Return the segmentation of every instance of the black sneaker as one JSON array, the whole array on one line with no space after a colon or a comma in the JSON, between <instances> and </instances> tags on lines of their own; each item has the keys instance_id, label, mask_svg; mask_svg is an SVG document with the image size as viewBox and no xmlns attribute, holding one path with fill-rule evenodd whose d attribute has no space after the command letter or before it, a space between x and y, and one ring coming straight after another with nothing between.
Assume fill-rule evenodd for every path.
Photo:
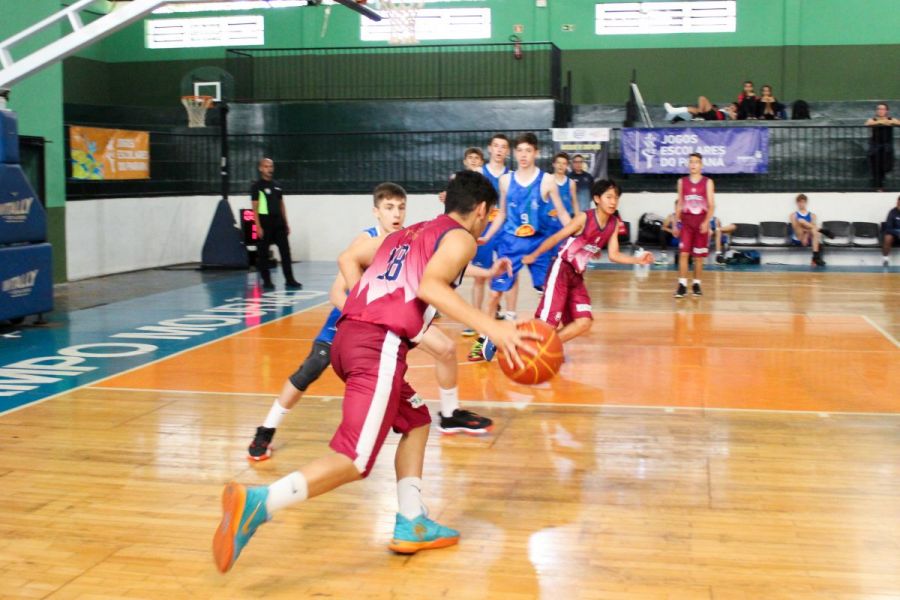
<instances>
[{"instance_id":1,"label":"black sneaker","mask_svg":"<svg viewBox=\"0 0 900 600\"><path fill-rule=\"evenodd\" d=\"M275 288L274 284L270 281L264 281L262 284L262 289L268 291L274 290Z\"/></svg>"},{"instance_id":2,"label":"black sneaker","mask_svg":"<svg viewBox=\"0 0 900 600\"><path fill-rule=\"evenodd\" d=\"M812 264L815 266L822 267L826 266L826 263L823 258L819 255L814 255L812 259Z\"/></svg>"},{"instance_id":3,"label":"black sneaker","mask_svg":"<svg viewBox=\"0 0 900 600\"><path fill-rule=\"evenodd\" d=\"M248 449L248 459L255 461L264 461L271 457L271 442L277 429L259 426L256 431L254 438Z\"/></svg>"},{"instance_id":4,"label":"black sneaker","mask_svg":"<svg viewBox=\"0 0 900 600\"><path fill-rule=\"evenodd\" d=\"M492 429L493 425L492 420L470 411L459 409L455 409L451 417L446 417L441 414L439 429L442 433L447 434L465 433L472 435L479 435L487 433Z\"/></svg>"},{"instance_id":5,"label":"black sneaker","mask_svg":"<svg viewBox=\"0 0 900 600\"><path fill-rule=\"evenodd\" d=\"M674 292L674 297L678 299L683 298L687 293L687 289L685 285L679 283L675 293Z\"/></svg>"},{"instance_id":6,"label":"black sneaker","mask_svg":"<svg viewBox=\"0 0 900 600\"><path fill-rule=\"evenodd\" d=\"M285 284L286 289L296 289L298 290L303 289L303 284L297 281L293 280L288 282Z\"/></svg>"},{"instance_id":7,"label":"black sneaker","mask_svg":"<svg viewBox=\"0 0 900 600\"><path fill-rule=\"evenodd\" d=\"M717 253L715 257L715 261L716 263L721 265L726 263L726 259L724 254L722 253Z\"/></svg>"},{"instance_id":8,"label":"black sneaker","mask_svg":"<svg viewBox=\"0 0 900 600\"><path fill-rule=\"evenodd\" d=\"M701 287L699 283L693 283L692 288L692 292L693 296L697 297L703 295Z\"/></svg>"}]
</instances>

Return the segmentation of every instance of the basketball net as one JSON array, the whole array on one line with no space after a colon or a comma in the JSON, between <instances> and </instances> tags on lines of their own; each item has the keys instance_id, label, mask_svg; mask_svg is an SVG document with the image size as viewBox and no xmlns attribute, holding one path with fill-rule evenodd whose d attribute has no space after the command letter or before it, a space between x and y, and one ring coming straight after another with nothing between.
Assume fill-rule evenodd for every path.
<instances>
[{"instance_id":1,"label":"basketball net","mask_svg":"<svg viewBox=\"0 0 900 600\"><path fill-rule=\"evenodd\" d=\"M414 44L418 42L416 34L416 21L417 13L426 3L422 0L380 0L381 12L386 13L390 24L391 31L389 44Z\"/></svg>"},{"instance_id":2,"label":"basketball net","mask_svg":"<svg viewBox=\"0 0 900 600\"><path fill-rule=\"evenodd\" d=\"M188 118L188 127L193 128L202 127L206 127L205 118L207 111L213 102L212 96L182 96L181 101L187 112Z\"/></svg>"}]
</instances>

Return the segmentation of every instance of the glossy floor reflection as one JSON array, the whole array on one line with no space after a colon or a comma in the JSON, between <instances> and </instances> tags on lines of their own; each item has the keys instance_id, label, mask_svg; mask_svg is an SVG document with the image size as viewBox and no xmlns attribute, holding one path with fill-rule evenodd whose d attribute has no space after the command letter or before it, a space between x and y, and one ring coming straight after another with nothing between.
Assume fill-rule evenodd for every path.
<instances>
[{"instance_id":1,"label":"glossy floor reflection","mask_svg":"<svg viewBox=\"0 0 900 600\"><path fill-rule=\"evenodd\" d=\"M460 546L401 558L386 550L396 508L391 459L397 437L391 436L371 477L282 513L260 530L230 574L221 577L212 564L210 547L223 482L268 483L322 453L340 417L339 384L327 373L279 430L273 460L250 466L244 450L282 381L303 357L326 311L313 308L0 418L0 598L501 598L886 600L900 595L900 376L900 279L892 275L751 274L711 273L703 300L672 301L670 273L654 273L644 282L625 271L590 274L598 320L591 335L570 345L564 371L548 386L533 389L508 383L494 365L460 365L462 397L498 423L492 435L480 439L432 435L426 455L425 494L432 516L462 531ZM413 352L410 378L428 399L437 396L429 359ZM455 336L460 326L442 320L440 327ZM529 293L521 305L533 309L537 298ZM461 364L469 343L458 338Z\"/></svg>"}]
</instances>

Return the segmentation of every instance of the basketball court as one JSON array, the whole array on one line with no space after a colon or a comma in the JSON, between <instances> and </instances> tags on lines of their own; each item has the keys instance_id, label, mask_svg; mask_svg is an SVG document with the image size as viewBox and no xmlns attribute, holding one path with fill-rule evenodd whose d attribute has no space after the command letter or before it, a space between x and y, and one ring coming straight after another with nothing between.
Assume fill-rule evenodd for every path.
<instances>
[{"instance_id":1,"label":"basketball court","mask_svg":"<svg viewBox=\"0 0 900 600\"><path fill-rule=\"evenodd\" d=\"M270 461L247 461L247 444L284 382L308 353L331 308L328 298L340 246L370 220L370 197L339 198L335 192L334 207L308 218L323 240L298 247L293 272L304 288L290 291L276 269L274 291L263 290L253 269L189 273L164 266L73 281L55 288L57 307L44 324L0 327L0 598L353 598L777 600L887 600L900 598L900 284L897 268L876 268L876 253L864 265L848 246L843 266L817 270L803 266L724 267L708 264L701 298L672 299L676 273L670 265L654 265L647 276L602 261L585 274L595 319L591 333L565 344L566 361L554 379L532 387L515 383L493 362L468 362L472 338L462 337L463 325L443 316L432 324L456 342L460 404L494 420L494 430L483 436L429 434L423 478L428 516L462 532L459 545L405 556L388 551L398 502L393 457L400 436L391 433L370 477L277 513L254 537L231 572L220 574L212 560L211 541L220 516L223 484L267 485L322 454L340 421L344 383L328 368L279 427ZM192 64L193 74L182 82L183 121L218 128L215 96L241 93L241 77ZM436 416L439 394L433 357L412 349L407 378ZM414 3L387 2L396 11L375 34L392 44L416 44ZM113 261L130 250L103 245L103 234L142 227L111 218L97 234L97 251ZM408 225L440 211L435 194L411 194ZM235 101L227 127L252 130L251 108ZM518 316L531 317L541 298L523 283ZM340 4L326 3L331 21L321 27L340 27L353 14ZM647 195L627 191L620 206L649 206ZM229 156L251 156L265 144L238 136L247 145ZM214 220L220 196L211 196L201 219ZM730 211L744 199L736 193L722 203ZM181 203L172 220L191 220ZM107 14L135 8L121 1ZM248 177L235 160L232 177ZM362 8L388 10L372 0ZM469 281L457 291L469 300ZM640 118L651 121L641 98ZM80 252L71 237L66 252Z\"/></svg>"}]
</instances>

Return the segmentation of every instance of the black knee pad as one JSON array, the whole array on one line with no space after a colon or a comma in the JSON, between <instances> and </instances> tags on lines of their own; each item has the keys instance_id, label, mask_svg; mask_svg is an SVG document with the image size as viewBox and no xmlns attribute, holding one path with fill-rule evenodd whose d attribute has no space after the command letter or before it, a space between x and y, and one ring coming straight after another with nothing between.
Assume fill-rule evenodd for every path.
<instances>
[{"instance_id":1,"label":"black knee pad","mask_svg":"<svg viewBox=\"0 0 900 600\"><path fill-rule=\"evenodd\" d=\"M331 364L330 355L331 345L321 342L315 342L310 353L296 372L292 374L289 378L293 386L301 392L305 392L309 385L316 381L321 375Z\"/></svg>"}]
</instances>

